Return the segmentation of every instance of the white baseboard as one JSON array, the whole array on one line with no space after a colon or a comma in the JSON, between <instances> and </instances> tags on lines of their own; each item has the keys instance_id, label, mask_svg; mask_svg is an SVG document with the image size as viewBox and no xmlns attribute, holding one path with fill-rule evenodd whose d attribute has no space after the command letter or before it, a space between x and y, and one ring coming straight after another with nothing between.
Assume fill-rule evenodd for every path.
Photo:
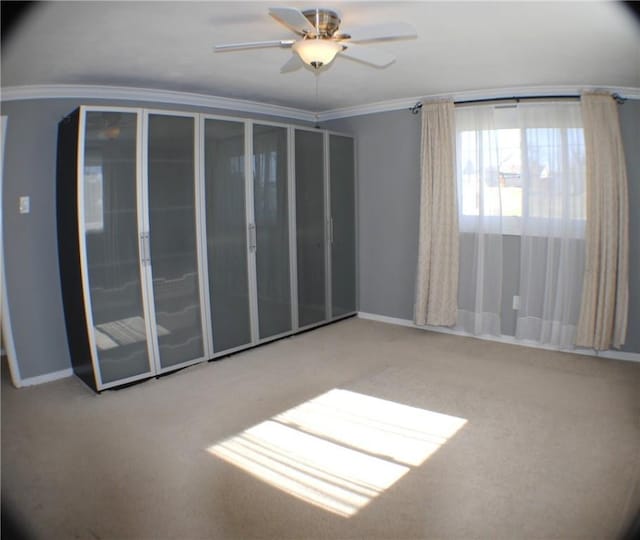
<instances>
[{"instance_id":1,"label":"white baseboard","mask_svg":"<svg viewBox=\"0 0 640 540\"><path fill-rule=\"evenodd\" d=\"M614 350L598 351L591 349L584 349L580 348L571 350L558 348L550 345L539 344L535 342L523 340L519 340L512 336L503 335L497 336L484 335L478 336L459 330L445 327L425 326L419 326L410 320L385 316L366 312L358 312L358 317L363 319L436 332L456 335L484 340L504 343L554 351L620 360L640 362L640 353L618 351Z\"/></svg>"},{"instance_id":2,"label":"white baseboard","mask_svg":"<svg viewBox=\"0 0 640 540\"><path fill-rule=\"evenodd\" d=\"M547 345L541 345L534 342L519 340L512 336L491 336L487 335L477 336L458 330L444 327L424 326L419 326L410 320L385 316L366 312L357 312L358 318L418 329L456 335L489 341L498 342L554 351L629 361L640 362L640 353L627 352L611 350L605 351L598 351L587 349L566 350ZM19 386L24 387L42 384L72 376L74 371L69 367L68 369L58 371L39 376L21 379Z\"/></svg>"},{"instance_id":3,"label":"white baseboard","mask_svg":"<svg viewBox=\"0 0 640 540\"><path fill-rule=\"evenodd\" d=\"M38 376L21 379L19 387L23 387L37 385L69 377L73 375L73 370L71 368L66 369Z\"/></svg>"},{"instance_id":4,"label":"white baseboard","mask_svg":"<svg viewBox=\"0 0 640 540\"><path fill-rule=\"evenodd\" d=\"M640 353L628 352L622 351L609 350L605 351L593 351L595 356L606 358L616 359L629 361L640 362ZM581 354L590 354L589 352L585 352L575 351Z\"/></svg>"},{"instance_id":5,"label":"white baseboard","mask_svg":"<svg viewBox=\"0 0 640 540\"><path fill-rule=\"evenodd\" d=\"M419 328L413 321L404 319L391 317L365 312L358 312L358 318L391 324L408 327Z\"/></svg>"}]
</instances>

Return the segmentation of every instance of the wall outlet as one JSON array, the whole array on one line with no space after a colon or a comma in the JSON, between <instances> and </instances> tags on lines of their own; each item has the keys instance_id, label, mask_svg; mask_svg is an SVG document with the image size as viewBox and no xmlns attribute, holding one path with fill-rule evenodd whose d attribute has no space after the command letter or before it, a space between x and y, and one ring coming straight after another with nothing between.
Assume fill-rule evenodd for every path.
<instances>
[{"instance_id":1,"label":"wall outlet","mask_svg":"<svg viewBox=\"0 0 640 540\"><path fill-rule=\"evenodd\" d=\"M19 201L19 212L22 214L26 214L30 213L30 197L28 196L20 196Z\"/></svg>"},{"instance_id":2,"label":"wall outlet","mask_svg":"<svg viewBox=\"0 0 640 540\"><path fill-rule=\"evenodd\" d=\"M520 296L516 295L514 295L513 298L513 310L519 310L520 308Z\"/></svg>"}]
</instances>

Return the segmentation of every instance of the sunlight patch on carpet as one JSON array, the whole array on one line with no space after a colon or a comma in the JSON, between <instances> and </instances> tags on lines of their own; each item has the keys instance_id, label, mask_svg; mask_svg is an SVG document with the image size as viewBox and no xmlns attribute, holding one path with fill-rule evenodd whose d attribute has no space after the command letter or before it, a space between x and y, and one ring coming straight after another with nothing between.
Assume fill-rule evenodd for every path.
<instances>
[{"instance_id":1,"label":"sunlight patch on carpet","mask_svg":"<svg viewBox=\"0 0 640 540\"><path fill-rule=\"evenodd\" d=\"M212 454L236 466L267 483L302 500L344 517L353 515L415 467L420 465L452 437L466 423L465 419L402 404L342 389L334 389L206 449Z\"/></svg>"}]
</instances>

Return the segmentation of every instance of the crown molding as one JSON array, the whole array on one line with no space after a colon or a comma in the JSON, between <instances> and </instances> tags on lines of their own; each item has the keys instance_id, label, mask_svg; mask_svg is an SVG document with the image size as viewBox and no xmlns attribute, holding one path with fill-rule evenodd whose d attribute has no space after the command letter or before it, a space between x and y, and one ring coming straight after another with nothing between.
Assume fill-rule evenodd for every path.
<instances>
[{"instance_id":1,"label":"crown molding","mask_svg":"<svg viewBox=\"0 0 640 540\"><path fill-rule=\"evenodd\" d=\"M1 89L1 102L36 99L90 99L127 100L203 107L244 112L265 115L281 117L311 122L315 121L315 115L311 112L299 109L252 101L193 93L132 87L85 85L36 85L5 87Z\"/></svg>"},{"instance_id":2,"label":"crown molding","mask_svg":"<svg viewBox=\"0 0 640 540\"><path fill-rule=\"evenodd\" d=\"M412 108L417 102L428 100L452 99L454 101L465 101L479 99L492 99L535 95L541 97L555 95L579 95L585 91L599 91L617 94L624 98L631 99L640 99L640 88L630 87L617 87L597 85L582 85L580 86L538 86L516 87L463 91L410 97L330 110L319 113L318 120L323 121Z\"/></svg>"},{"instance_id":3,"label":"crown molding","mask_svg":"<svg viewBox=\"0 0 640 540\"><path fill-rule=\"evenodd\" d=\"M328 110L316 114L311 111L246 100L193 93L132 87L58 84L60 85L31 85L6 87L1 89L0 98L3 102L34 99L95 99L140 101L211 108L280 117L308 122L325 121L412 108L417 102L428 100L449 99L460 101L536 95L542 97L552 95L578 95L584 91L600 91L619 94L623 98L640 100L640 88L593 85L569 86L532 86L474 90L408 97Z\"/></svg>"}]
</instances>

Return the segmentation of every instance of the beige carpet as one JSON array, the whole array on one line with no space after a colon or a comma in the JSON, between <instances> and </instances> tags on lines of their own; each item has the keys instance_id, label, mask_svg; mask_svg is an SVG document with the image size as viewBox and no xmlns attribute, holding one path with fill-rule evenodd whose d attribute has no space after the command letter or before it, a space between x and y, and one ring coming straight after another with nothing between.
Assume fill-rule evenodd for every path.
<instances>
[{"instance_id":1,"label":"beige carpet","mask_svg":"<svg viewBox=\"0 0 640 540\"><path fill-rule=\"evenodd\" d=\"M317 539L523 539L618 538L640 506L640 364L542 351L352 319L128 388L95 395L75 377L17 391L2 374L2 477L3 511L19 520L34 538Z\"/></svg>"}]
</instances>

